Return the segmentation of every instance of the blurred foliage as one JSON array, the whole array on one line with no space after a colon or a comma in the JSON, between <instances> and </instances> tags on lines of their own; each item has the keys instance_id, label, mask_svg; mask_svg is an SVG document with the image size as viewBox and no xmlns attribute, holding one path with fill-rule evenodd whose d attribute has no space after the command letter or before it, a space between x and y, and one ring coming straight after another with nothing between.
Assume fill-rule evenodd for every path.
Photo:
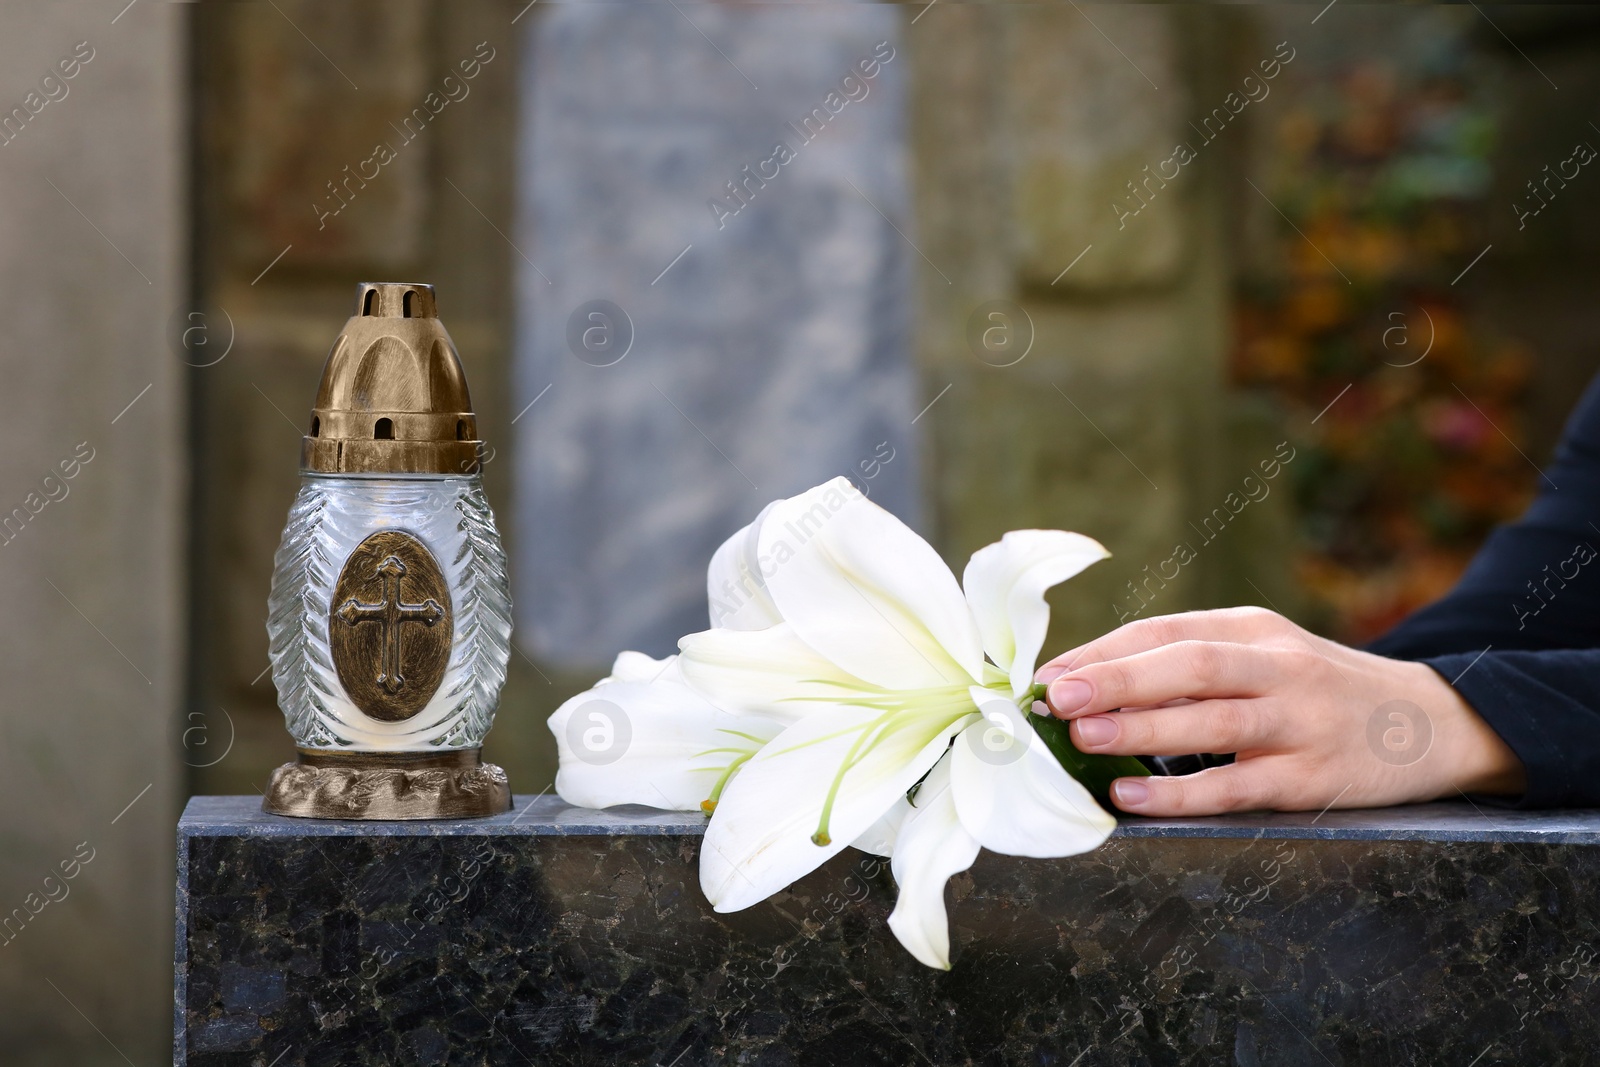
<instances>
[{"instance_id":1,"label":"blurred foliage","mask_svg":"<svg viewBox=\"0 0 1600 1067\"><path fill-rule=\"evenodd\" d=\"M1537 475L1519 451L1521 404L1530 370L1530 355L1521 345L1475 330L1454 280L1486 245L1479 220L1488 188L1497 117L1461 61L1412 74L1369 58L1325 70L1286 95L1281 121L1269 136L1264 190L1296 229L1273 212L1274 236L1266 261L1241 280L1231 371L1236 384L1269 392L1309 442L1293 468L1304 547L1297 568L1325 633L1346 641L1364 641L1449 589L1492 526L1517 516L1530 499Z\"/></svg>"}]
</instances>

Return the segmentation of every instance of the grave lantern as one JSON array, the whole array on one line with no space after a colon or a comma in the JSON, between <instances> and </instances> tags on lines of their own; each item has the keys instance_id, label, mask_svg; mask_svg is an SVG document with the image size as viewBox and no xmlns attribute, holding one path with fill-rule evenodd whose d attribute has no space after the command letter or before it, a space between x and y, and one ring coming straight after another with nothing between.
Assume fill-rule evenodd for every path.
<instances>
[{"instance_id":1,"label":"grave lantern","mask_svg":"<svg viewBox=\"0 0 1600 1067\"><path fill-rule=\"evenodd\" d=\"M505 772L479 758L506 673L511 625L505 555L481 483L482 446L457 350L438 317L432 286L407 283L359 284L355 311L331 347L302 449L301 482L276 556L267 623L272 676L299 759L272 774L262 805L268 813L315 818L372 819L462 818L495 814L511 807Z\"/></svg>"}]
</instances>

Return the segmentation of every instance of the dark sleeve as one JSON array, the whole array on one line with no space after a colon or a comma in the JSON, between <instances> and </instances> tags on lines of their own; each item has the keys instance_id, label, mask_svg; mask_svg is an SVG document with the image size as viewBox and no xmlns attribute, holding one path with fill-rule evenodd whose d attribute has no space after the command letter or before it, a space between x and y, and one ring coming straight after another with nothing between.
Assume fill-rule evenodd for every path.
<instances>
[{"instance_id":1,"label":"dark sleeve","mask_svg":"<svg viewBox=\"0 0 1600 1067\"><path fill-rule=\"evenodd\" d=\"M1541 492L1522 518L1492 534L1451 594L1412 615L1368 648L1381 655L1428 663L1461 693L1525 764L1529 785L1519 807L1600 806L1600 548L1600 377L1591 383L1568 423L1554 463L1540 473Z\"/></svg>"}]
</instances>

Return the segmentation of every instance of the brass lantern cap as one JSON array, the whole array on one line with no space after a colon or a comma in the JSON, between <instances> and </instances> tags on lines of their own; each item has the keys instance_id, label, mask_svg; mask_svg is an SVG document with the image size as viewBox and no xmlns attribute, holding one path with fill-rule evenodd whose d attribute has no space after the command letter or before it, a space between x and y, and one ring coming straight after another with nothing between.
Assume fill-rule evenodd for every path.
<instances>
[{"instance_id":1,"label":"brass lantern cap","mask_svg":"<svg viewBox=\"0 0 1600 1067\"><path fill-rule=\"evenodd\" d=\"M363 282L357 286L355 310L334 342L327 359L312 414L310 433L303 438L301 469L308 472L339 474L477 474L482 450L465 377L455 345L437 315L434 287L422 283Z\"/></svg>"}]
</instances>

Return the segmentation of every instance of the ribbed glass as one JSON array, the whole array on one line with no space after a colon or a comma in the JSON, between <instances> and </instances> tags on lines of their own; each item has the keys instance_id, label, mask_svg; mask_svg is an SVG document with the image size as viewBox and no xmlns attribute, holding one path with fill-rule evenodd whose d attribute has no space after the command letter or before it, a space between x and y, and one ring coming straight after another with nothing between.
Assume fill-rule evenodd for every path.
<instances>
[{"instance_id":1,"label":"ribbed glass","mask_svg":"<svg viewBox=\"0 0 1600 1067\"><path fill-rule=\"evenodd\" d=\"M275 559L268 623L272 674L290 733L300 748L360 750L447 750L479 747L491 724L508 664L511 610L504 551L478 476L365 476L305 474ZM383 722L365 715L350 700L338 678L330 652L328 622L334 588L347 556L367 536L384 529L405 530L420 539L437 558L448 584L455 613L453 643L444 679L424 710L402 722Z\"/></svg>"}]
</instances>

